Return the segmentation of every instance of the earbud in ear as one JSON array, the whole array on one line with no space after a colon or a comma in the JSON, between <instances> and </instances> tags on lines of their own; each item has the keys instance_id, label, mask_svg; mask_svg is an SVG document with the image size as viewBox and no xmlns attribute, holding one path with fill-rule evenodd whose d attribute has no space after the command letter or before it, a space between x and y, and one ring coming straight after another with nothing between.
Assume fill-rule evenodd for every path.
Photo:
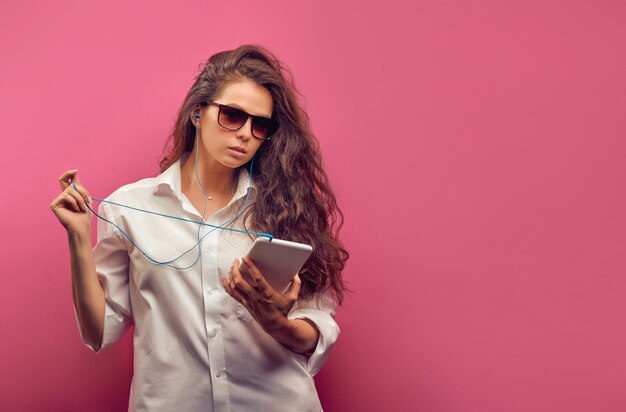
<instances>
[{"instance_id":1,"label":"earbud in ear","mask_svg":"<svg viewBox=\"0 0 626 412\"><path fill-rule=\"evenodd\" d=\"M199 113L194 113L195 124L196 126L198 125L200 120L200 117Z\"/></svg>"}]
</instances>

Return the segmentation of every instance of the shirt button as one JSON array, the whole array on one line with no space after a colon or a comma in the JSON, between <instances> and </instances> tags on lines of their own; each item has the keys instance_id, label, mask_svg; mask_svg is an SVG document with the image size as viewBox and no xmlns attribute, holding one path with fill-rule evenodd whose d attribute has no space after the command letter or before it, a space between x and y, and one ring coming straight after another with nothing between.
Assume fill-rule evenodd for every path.
<instances>
[{"instance_id":1,"label":"shirt button","mask_svg":"<svg viewBox=\"0 0 626 412\"><path fill-rule=\"evenodd\" d=\"M212 337L216 337L217 333L218 332L214 330L214 331L211 332L210 336Z\"/></svg>"},{"instance_id":2,"label":"shirt button","mask_svg":"<svg viewBox=\"0 0 626 412\"><path fill-rule=\"evenodd\" d=\"M207 253L208 251L209 253L212 252L212 248L211 247L208 247L205 249Z\"/></svg>"},{"instance_id":3,"label":"shirt button","mask_svg":"<svg viewBox=\"0 0 626 412\"><path fill-rule=\"evenodd\" d=\"M222 371L218 371L216 374L216 377L220 378L221 377L223 373Z\"/></svg>"},{"instance_id":4,"label":"shirt button","mask_svg":"<svg viewBox=\"0 0 626 412\"><path fill-rule=\"evenodd\" d=\"M210 294L213 294L215 290L210 288L208 290L207 288L207 292Z\"/></svg>"}]
</instances>

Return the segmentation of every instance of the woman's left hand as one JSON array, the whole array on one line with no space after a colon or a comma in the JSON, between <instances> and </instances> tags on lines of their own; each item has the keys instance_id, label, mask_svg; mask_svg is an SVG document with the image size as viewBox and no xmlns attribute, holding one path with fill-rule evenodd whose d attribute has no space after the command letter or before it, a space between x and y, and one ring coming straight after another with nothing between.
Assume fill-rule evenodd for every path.
<instances>
[{"instance_id":1,"label":"woman's left hand","mask_svg":"<svg viewBox=\"0 0 626 412\"><path fill-rule=\"evenodd\" d=\"M260 271L247 256L242 259L253 279L252 284L245 280L241 274L239 262L235 260L231 266L230 279L222 278L222 283L227 293L246 308L263 329L271 335L279 333L288 327L289 320L287 316L298 298L301 282L300 277L296 274L288 288L284 293L277 292L267 281Z\"/></svg>"}]
</instances>

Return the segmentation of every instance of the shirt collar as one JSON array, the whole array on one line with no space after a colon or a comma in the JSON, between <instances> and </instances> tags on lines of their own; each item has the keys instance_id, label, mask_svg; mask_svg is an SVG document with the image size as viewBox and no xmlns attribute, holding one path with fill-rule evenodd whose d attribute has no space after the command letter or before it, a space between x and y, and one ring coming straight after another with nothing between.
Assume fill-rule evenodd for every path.
<instances>
[{"instance_id":1,"label":"shirt collar","mask_svg":"<svg viewBox=\"0 0 626 412\"><path fill-rule=\"evenodd\" d=\"M189 157L190 152L186 152L175 162L163 172L155 178L155 186L152 193L156 196L173 196L182 201L181 176L181 164ZM227 206L246 196L250 186L251 188L251 197L257 191L253 181L250 185L249 169L240 169L239 172L237 187L234 195Z\"/></svg>"}]
</instances>

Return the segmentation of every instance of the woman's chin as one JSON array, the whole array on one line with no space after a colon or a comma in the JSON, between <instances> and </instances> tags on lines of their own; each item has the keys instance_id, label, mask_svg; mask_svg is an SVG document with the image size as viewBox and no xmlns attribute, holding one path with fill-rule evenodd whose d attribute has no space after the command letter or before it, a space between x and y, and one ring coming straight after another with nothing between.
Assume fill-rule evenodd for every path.
<instances>
[{"instance_id":1,"label":"woman's chin","mask_svg":"<svg viewBox=\"0 0 626 412\"><path fill-rule=\"evenodd\" d=\"M248 162L248 159L235 159L229 158L231 159L223 159L222 163L221 161L220 163L224 166L231 169L236 169L242 166Z\"/></svg>"}]
</instances>

